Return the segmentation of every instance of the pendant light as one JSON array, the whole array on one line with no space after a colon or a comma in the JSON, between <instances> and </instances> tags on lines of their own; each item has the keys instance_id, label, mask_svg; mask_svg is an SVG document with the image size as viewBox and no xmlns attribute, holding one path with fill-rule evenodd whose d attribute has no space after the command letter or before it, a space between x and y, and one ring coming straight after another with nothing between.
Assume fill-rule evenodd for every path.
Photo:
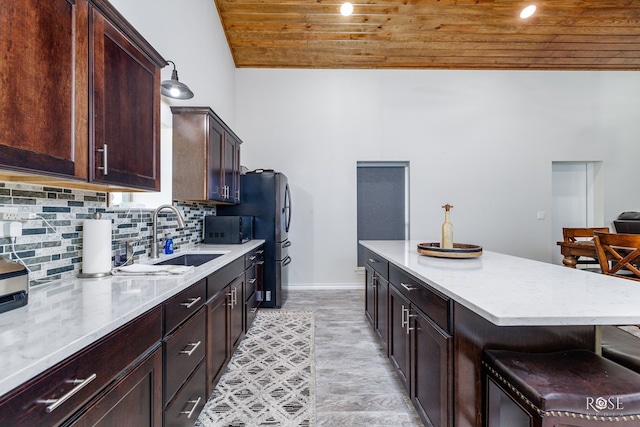
<instances>
[{"instance_id":1,"label":"pendant light","mask_svg":"<svg viewBox=\"0 0 640 427\"><path fill-rule=\"evenodd\" d=\"M161 86L161 93L166 96L171 98L178 99L191 99L194 95L193 93L186 84L179 82L178 75L174 61L167 61L167 66L170 62L173 66L173 69L171 79L162 81Z\"/></svg>"}]
</instances>

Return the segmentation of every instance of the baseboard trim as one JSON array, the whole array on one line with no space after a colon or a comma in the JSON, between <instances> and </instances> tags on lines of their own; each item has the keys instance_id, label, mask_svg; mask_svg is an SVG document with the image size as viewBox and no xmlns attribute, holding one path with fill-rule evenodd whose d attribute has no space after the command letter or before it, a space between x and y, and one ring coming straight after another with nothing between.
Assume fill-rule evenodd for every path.
<instances>
[{"instance_id":1,"label":"baseboard trim","mask_svg":"<svg viewBox=\"0 0 640 427\"><path fill-rule=\"evenodd\" d=\"M296 284L289 284L284 288L289 291L300 290L364 290L364 283L298 283Z\"/></svg>"}]
</instances>

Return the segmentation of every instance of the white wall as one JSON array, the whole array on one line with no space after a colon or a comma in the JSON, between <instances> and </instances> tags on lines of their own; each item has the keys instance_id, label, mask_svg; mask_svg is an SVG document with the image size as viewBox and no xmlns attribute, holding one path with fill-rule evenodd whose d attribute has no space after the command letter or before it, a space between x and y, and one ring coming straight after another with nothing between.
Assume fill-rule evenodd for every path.
<instances>
[{"instance_id":1,"label":"white wall","mask_svg":"<svg viewBox=\"0 0 640 427\"><path fill-rule=\"evenodd\" d=\"M173 61L176 65L180 81L188 85L195 95L191 100L178 100L162 97L163 105L198 106L210 106L229 126L235 127L235 68L221 24L213 0L109 0L114 6L151 44L165 59ZM162 117L164 124L171 126L171 116L168 108L163 108ZM169 64L162 71L162 80L170 78L173 67Z\"/></svg>"},{"instance_id":2,"label":"white wall","mask_svg":"<svg viewBox=\"0 0 640 427\"><path fill-rule=\"evenodd\" d=\"M635 184L640 134L640 72L555 72L346 70L300 70L238 69L237 74L237 130L243 138L243 163L250 168L274 168L288 175L293 191L293 209L290 283L294 284L341 285L362 282L354 272L356 261L356 161L410 160L411 239L439 242L444 203L453 203L454 242L481 244L485 249L546 261L551 261L551 169L552 161L604 161L605 219L609 222L623 210L640 210L640 195ZM548 220L536 220L536 211L546 211Z\"/></svg>"},{"instance_id":3,"label":"white wall","mask_svg":"<svg viewBox=\"0 0 640 427\"><path fill-rule=\"evenodd\" d=\"M163 128L161 135L161 193L132 193L132 202L151 208L171 202L172 196L171 180L172 124L171 105L184 106L210 106L230 127L235 128L235 102L236 98L235 67L213 0L110 0L114 6L166 60L171 60L176 64L179 80L188 85L194 93L194 98L187 100L177 100L161 96L161 120ZM162 80L171 78L173 67L170 63L162 71Z\"/></svg>"}]
</instances>

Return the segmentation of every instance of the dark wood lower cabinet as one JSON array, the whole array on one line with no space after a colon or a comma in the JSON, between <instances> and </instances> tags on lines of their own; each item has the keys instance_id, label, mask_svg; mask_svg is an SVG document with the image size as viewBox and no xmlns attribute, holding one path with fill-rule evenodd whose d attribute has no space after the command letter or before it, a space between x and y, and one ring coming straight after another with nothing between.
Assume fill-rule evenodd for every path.
<instances>
[{"instance_id":1,"label":"dark wood lower cabinet","mask_svg":"<svg viewBox=\"0 0 640 427\"><path fill-rule=\"evenodd\" d=\"M206 358L207 370L207 396L212 393L218 380L222 374L223 369L226 365L230 351L227 337L228 323L228 317L227 313L228 309L227 296L225 292L222 292L212 298L207 303L207 354Z\"/></svg>"},{"instance_id":2,"label":"dark wood lower cabinet","mask_svg":"<svg viewBox=\"0 0 640 427\"><path fill-rule=\"evenodd\" d=\"M204 359L175 397L165 409L164 427L182 427L193 426L204 406L207 400L206 389L206 365Z\"/></svg>"},{"instance_id":3,"label":"dark wood lower cabinet","mask_svg":"<svg viewBox=\"0 0 640 427\"><path fill-rule=\"evenodd\" d=\"M230 343L231 341L230 351L233 352L244 335L244 299L243 295L244 281L244 274L236 278L229 286L229 294L230 300L229 304L230 310Z\"/></svg>"},{"instance_id":4,"label":"dark wood lower cabinet","mask_svg":"<svg viewBox=\"0 0 640 427\"><path fill-rule=\"evenodd\" d=\"M117 426L158 427L162 426L162 352L159 344L155 350L138 364L135 368L97 398L88 407L79 417L66 425L75 427L94 426Z\"/></svg>"},{"instance_id":5,"label":"dark wood lower cabinet","mask_svg":"<svg viewBox=\"0 0 640 427\"><path fill-rule=\"evenodd\" d=\"M388 350L389 330L389 319L388 315L389 307L389 284L387 280L380 276L376 278L377 282L375 303L376 305L375 326L375 330L381 343L383 344L384 348Z\"/></svg>"},{"instance_id":6,"label":"dark wood lower cabinet","mask_svg":"<svg viewBox=\"0 0 640 427\"><path fill-rule=\"evenodd\" d=\"M428 316L413 304L391 283L388 287L389 293L389 358L425 425L436 427L452 426L452 347L452 336L442 329Z\"/></svg>"},{"instance_id":7,"label":"dark wood lower cabinet","mask_svg":"<svg viewBox=\"0 0 640 427\"><path fill-rule=\"evenodd\" d=\"M452 337L440 328L427 316L418 309L412 308L410 315L410 328L412 333L411 352L411 400L422 418L430 425L436 427L444 427L452 425Z\"/></svg>"},{"instance_id":8,"label":"dark wood lower cabinet","mask_svg":"<svg viewBox=\"0 0 640 427\"><path fill-rule=\"evenodd\" d=\"M406 318L410 304L408 300L398 292L394 286L389 286L389 358L406 389L410 392L409 361L410 342L406 322Z\"/></svg>"}]
</instances>

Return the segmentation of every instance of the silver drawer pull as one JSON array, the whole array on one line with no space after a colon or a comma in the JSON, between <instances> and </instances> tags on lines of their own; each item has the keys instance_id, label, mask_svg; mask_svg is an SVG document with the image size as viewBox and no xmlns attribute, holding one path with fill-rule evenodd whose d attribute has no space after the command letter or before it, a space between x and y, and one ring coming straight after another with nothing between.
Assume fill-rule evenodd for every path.
<instances>
[{"instance_id":1,"label":"silver drawer pull","mask_svg":"<svg viewBox=\"0 0 640 427\"><path fill-rule=\"evenodd\" d=\"M201 297L197 297L193 298L189 298L188 302L185 302L181 303L181 305L188 309L192 307L194 305L199 301L201 300Z\"/></svg>"},{"instance_id":2,"label":"silver drawer pull","mask_svg":"<svg viewBox=\"0 0 640 427\"><path fill-rule=\"evenodd\" d=\"M192 403L193 405L193 407L189 410L181 411L180 414L186 414L188 419L192 416L194 412L202 398L200 397L199 396L197 400L190 400L186 403Z\"/></svg>"},{"instance_id":3,"label":"silver drawer pull","mask_svg":"<svg viewBox=\"0 0 640 427\"><path fill-rule=\"evenodd\" d=\"M248 259L251 261L254 261L256 258L256 256L252 256Z\"/></svg>"},{"instance_id":4,"label":"silver drawer pull","mask_svg":"<svg viewBox=\"0 0 640 427\"><path fill-rule=\"evenodd\" d=\"M64 395L58 399L54 399L38 400L38 404L39 403L47 404L46 411L47 413L51 413L56 409L63 404L87 385L97 377L95 373L85 379L76 379L68 381L70 383L76 385L71 390Z\"/></svg>"},{"instance_id":5,"label":"silver drawer pull","mask_svg":"<svg viewBox=\"0 0 640 427\"><path fill-rule=\"evenodd\" d=\"M410 285L408 285L404 283L401 282L400 285L408 291L411 291L416 289Z\"/></svg>"},{"instance_id":6,"label":"silver drawer pull","mask_svg":"<svg viewBox=\"0 0 640 427\"><path fill-rule=\"evenodd\" d=\"M191 356L198 347L200 346L201 342L201 341L196 342L198 343L191 343L187 344L187 346L191 346L193 347L189 350L182 350L181 349L180 354L186 354L187 356Z\"/></svg>"},{"instance_id":7,"label":"silver drawer pull","mask_svg":"<svg viewBox=\"0 0 640 427\"><path fill-rule=\"evenodd\" d=\"M252 314L257 312L258 308L256 307L255 307L251 309L251 312Z\"/></svg>"},{"instance_id":8,"label":"silver drawer pull","mask_svg":"<svg viewBox=\"0 0 640 427\"><path fill-rule=\"evenodd\" d=\"M367 260L371 263L377 263L378 261L374 259L370 258Z\"/></svg>"},{"instance_id":9,"label":"silver drawer pull","mask_svg":"<svg viewBox=\"0 0 640 427\"><path fill-rule=\"evenodd\" d=\"M250 283L252 284L256 282L257 279L253 278L254 279L250 279L249 282Z\"/></svg>"}]
</instances>

